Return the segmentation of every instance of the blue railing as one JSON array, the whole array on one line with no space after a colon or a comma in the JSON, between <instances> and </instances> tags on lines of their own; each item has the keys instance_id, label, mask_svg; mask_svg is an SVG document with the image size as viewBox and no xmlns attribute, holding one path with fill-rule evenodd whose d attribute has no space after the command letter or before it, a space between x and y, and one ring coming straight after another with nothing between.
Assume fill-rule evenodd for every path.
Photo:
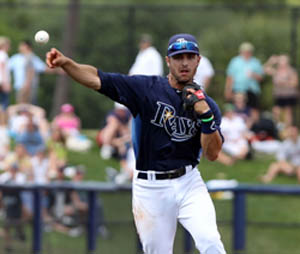
<instances>
[{"instance_id":1,"label":"blue railing","mask_svg":"<svg viewBox=\"0 0 300 254\"><path fill-rule=\"evenodd\" d=\"M27 184L23 185L7 184L0 184L0 190L6 189L23 190L28 190L33 192L34 211L33 224L33 231L32 254L42 254L42 215L41 210L42 190L76 190L87 191L88 195L89 210L87 225L87 254L94 254L96 249L96 222L96 206L97 192L108 192L131 191L131 185L117 185L112 183L98 182L84 182L80 183L66 182L58 182L45 185L39 185ZM246 250L246 197L247 193L258 194L294 195L300 195L300 185L256 185L240 184L235 187L229 188L209 188L209 192L232 191L234 195L233 204L233 226L232 224L233 240L233 254L244 254ZM190 253L194 247L191 237L188 232L185 232L184 243L184 253Z\"/></svg>"}]
</instances>

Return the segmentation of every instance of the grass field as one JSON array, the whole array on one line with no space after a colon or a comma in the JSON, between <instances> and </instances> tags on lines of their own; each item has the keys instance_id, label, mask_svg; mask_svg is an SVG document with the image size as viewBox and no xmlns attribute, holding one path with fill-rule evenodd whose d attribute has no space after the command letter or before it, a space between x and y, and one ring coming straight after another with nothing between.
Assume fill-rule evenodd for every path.
<instances>
[{"instance_id":1,"label":"grass field","mask_svg":"<svg viewBox=\"0 0 300 254\"><path fill-rule=\"evenodd\" d=\"M247 196L247 254L295 254L299 253L300 244L299 240L300 210L299 196L256 195L252 194ZM136 253L136 235L131 213L131 197L130 193L123 192L121 193L99 193L104 206L104 211L107 225L111 235L108 239L103 239L99 237L96 254L132 254ZM273 158L269 156L256 155L253 160L241 161L230 167L224 166L216 162L212 163L205 160L201 161L199 168L203 177L206 181L212 179L223 177L227 179L235 179L242 183L259 183L258 176L264 173ZM81 254L86 253L86 246L85 235L74 238L58 233L44 233L43 240L43 254L61 254L68 253ZM85 180L105 181L105 168L108 166L118 167L118 162L113 160L105 161L100 159L98 149L95 145L88 153L80 153L70 152L69 157L71 164L84 164L87 170ZM233 254L232 249L232 232L231 228L232 212L232 200L214 200L216 208L218 222L223 241L229 254ZM175 243L174 254L183 254L183 231L179 225ZM295 178L280 176L272 183L279 184L298 184ZM16 244L17 253L25 254L30 253L31 243L27 241L25 244ZM94 139L95 132L90 130L87 135ZM0 247L3 242L0 236ZM298 226L290 226L298 222ZM27 235L30 237L30 231ZM199 253L195 251L192 253Z\"/></svg>"}]
</instances>

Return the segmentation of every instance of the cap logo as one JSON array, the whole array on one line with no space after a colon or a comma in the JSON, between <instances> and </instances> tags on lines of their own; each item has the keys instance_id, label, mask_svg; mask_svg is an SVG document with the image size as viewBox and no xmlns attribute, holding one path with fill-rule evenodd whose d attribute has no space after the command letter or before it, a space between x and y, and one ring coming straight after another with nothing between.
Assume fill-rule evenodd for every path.
<instances>
[{"instance_id":1,"label":"cap logo","mask_svg":"<svg viewBox=\"0 0 300 254\"><path fill-rule=\"evenodd\" d=\"M176 41L180 43L187 42L185 39L186 38L178 38Z\"/></svg>"}]
</instances>

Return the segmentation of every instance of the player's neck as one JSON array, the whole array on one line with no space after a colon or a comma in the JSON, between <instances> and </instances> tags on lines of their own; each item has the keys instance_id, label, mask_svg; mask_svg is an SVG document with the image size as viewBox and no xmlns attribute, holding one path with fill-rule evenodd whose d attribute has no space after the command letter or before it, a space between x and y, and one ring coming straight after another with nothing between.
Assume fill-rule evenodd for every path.
<instances>
[{"instance_id":1,"label":"player's neck","mask_svg":"<svg viewBox=\"0 0 300 254\"><path fill-rule=\"evenodd\" d=\"M168 77L168 81L172 88L173 87L175 89L179 90L183 90L183 89L187 83L190 83L188 82L183 82L185 83L178 82L178 81L173 75L169 73L167 77Z\"/></svg>"}]
</instances>

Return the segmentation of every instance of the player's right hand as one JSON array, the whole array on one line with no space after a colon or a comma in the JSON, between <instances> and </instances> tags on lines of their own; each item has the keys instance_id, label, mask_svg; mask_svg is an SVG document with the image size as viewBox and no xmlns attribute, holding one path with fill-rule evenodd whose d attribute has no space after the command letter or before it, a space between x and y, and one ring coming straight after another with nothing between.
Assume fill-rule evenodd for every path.
<instances>
[{"instance_id":1,"label":"player's right hand","mask_svg":"<svg viewBox=\"0 0 300 254\"><path fill-rule=\"evenodd\" d=\"M64 56L61 52L54 48L52 48L48 53L47 51L46 58L46 62L49 68L51 68L62 67L68 60L68 58Z\"/></svg>"}]
</instances>

